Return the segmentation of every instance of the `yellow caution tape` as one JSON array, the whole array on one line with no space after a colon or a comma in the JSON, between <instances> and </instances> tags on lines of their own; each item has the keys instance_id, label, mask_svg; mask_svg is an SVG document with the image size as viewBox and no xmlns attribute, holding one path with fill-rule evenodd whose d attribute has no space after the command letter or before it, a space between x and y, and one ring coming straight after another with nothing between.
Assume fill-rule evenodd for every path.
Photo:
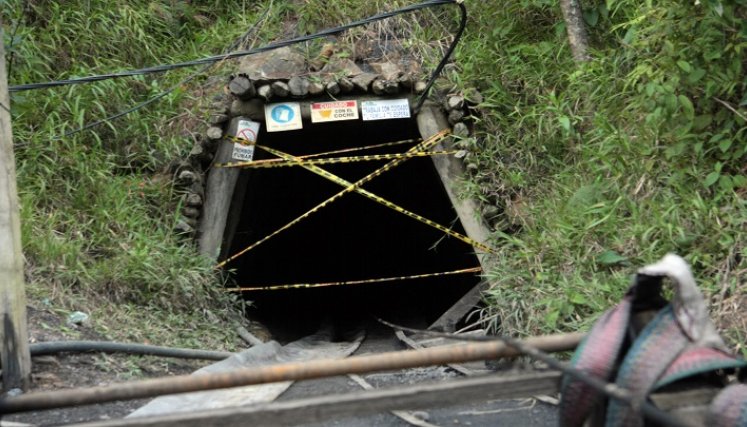
<instances>
[{"instance_id":1,"label":"yellow caution tape","mask_svg":"<svg viewBox=\"0 0 747 427\"><path fill-rule=\"evenodd\" d=\"M406 158L393 160L347 187L293 220L266 236L217 264L215 268L220 268L275 236L306 218L361 186L397 166L406 160ZM408 152L426 151L432 148L451 133L447 130L444 130L411 148Z\"/></svg>"},{"instance_id":2,"label":"yellow caution tape","mask_svg":"<svg viewBox=\"0 0 747 427\"><path fill-rule=\"evenodd\" d=\"M417 157L426 157L436 155L448 155L455 154L457 151L429 151L427 152L399 153L343 157L318 159L305 159L301 157L294 157L299 160L294 160L272 159L280 161L266 162L261 162L247 161L228 163L222 163L214 165L214 167L233 168L271 168L297 166L348 163L368 161L389 160L393 159ZM256 143L256 147L263 149L270 152L268 148Z\"/></svg>"},{"instance_id":3,"label":"yellow caution tape","mask_svg":"<svg viewBox=\"0 0 747 427\"><path fill-rule=\"evenodd\" d=\"M246 286L231 288L227 288L226 291L231 292L244 292L291 289L312 288L336 286L353 285L377 283L428 278L471 273L478 273L482 271L482 267L473 267L465 269L443 272L430 273L424 274L405 276L381 278L358 280L317 283L302 283L279 285L262 285Z\"/></svg>"},{"instance_id":4,"label":"yellow caution tape","mask_svg":"<svg viewBox=\"0 0 747 427\"><path fill-rule=\"evenodd\" d=\"M324 156L354 152L401 145L414 143L422 140L418 139L408 139L399 141L383 143L360 147L354 147L329 151L325 152L299 156L298 157L302 159L307 159ZM255 145L255 142L250 141L230 135L223 138L246 146ZM272 163L281 163L285 160L277 158L275 159L271 159L253 160L251 163L257 164ZM212 165L215 167L231 167L238 162L227 162L223 163L219 163ZM240 162L243 163L248 163L250 162Z\"/></svg>"},{"instance_id":5,"label":"yellow caution tape","mask_svg":"<svg viewBox=\"0 0 747 427\"><path fill-rule=\"evenodd\" d=\"M360 187L354 187L354 191L376 202L427 225L432 227L468 244L489 253L495 253L493 249L485 245L422 216L410 211ZM313 165L301 164L300 166L344 187L348 188L354 185L348 181L319 167ZM298 161L299 159L293 156L268 147L260 147L263 149L288 161Z\"/></svg>"}]
</instances>

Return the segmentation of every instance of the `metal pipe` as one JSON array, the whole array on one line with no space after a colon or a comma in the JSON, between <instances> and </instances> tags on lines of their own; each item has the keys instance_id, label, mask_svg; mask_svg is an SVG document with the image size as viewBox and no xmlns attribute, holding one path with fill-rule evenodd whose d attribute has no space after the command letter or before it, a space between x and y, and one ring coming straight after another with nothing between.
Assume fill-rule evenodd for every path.
<instances>
[{"instance_id":1,"label":"metal pipe","mask_svg":"<svg viewBox=\"0 0 747 427\"><path fill-rule=\"evenodd\" d=\"M334 360L319 360L240 369L232 372L207 374L198 376L186 375L167 378L144 380L107 386L34 393L0 399L0 414L5 414L132 399L153 397L163 395L234 387L283 381L312 379L346 374L401 370L407 368L419 367L520 356L520 352L500 341L471 343L455 346L392 352ZM523 341L526 345L548 352L568 351L574 349L585 335L574 333L529 338Z\"/></svg>"}]
</instances>

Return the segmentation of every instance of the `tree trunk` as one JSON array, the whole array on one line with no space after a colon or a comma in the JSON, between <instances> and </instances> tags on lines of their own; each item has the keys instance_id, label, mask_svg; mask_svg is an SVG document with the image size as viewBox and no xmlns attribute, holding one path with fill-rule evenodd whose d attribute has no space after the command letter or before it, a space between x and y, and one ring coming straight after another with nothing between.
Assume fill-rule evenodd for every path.
<instances>
[{"instance_id":1,"label":"tree trunk","mask_svg":"<svg viewBox=\"0 0 747 427\"><path fill-rule=\"evenodd\" d=\"M579 0L560 0L560 4L566 25L568 37L574 59L577 61L587 61L591 59L588 53L588 38L583 20L582 9Z\"/></svg>"}]
</instances>

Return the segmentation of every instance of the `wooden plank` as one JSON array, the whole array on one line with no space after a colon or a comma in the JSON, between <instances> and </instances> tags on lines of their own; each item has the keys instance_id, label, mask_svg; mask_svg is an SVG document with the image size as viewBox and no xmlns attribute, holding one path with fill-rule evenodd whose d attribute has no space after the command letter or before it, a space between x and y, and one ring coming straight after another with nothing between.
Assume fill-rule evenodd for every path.
<instances>
[{"instance_id":1,"label":"wooden plank","mask_svg":"<svg viewBox=\"0 0 747 427\"><path fill-rule=\"evenodd\" d=\"M464 168L460 160L450 156L431 156L435 167L450 200L468 237L482 243L487 242L490 233L487 227L476 215L478 211L477 203L471 199L461 199L453 189L455 182L464 176ZM480 282L464 295L432 324L428 329L453 332L458 322L479 303L483 292L489 285L485 282ZM417 117L417 122L420 134L424 140L442 130L450 127L439 106L431 102L425 102ZM485 254L475 248L477 257L484 271L490 271L490 264L489 254ZM445 150L444 144L438 144L435 150Z\"/></svg>"},{"instance_id":2,"label":"wooden plank","mask_svg":"<svg viewBox=\"0 0 747 427\"><path fill-rule=\"evenodd\" d=\"M96 387L39 392L0 399L0 413L13 413L107 402L197 391L201 391L283 381L321 378L346 374L388 371L410 368L516 356L520 354L519 350L499 341L468 343L458 346L383 353L350 357L345 359L307 361L299 363L282 363L237 370L232 372L214 373L196 376L188 375L138 381ZM575 348L582 338L583 334L562 334L550 336L528 338L521 343L526 346L548 352L566 351Z\"/></svg>"},{"instance_id":3,"label":"wooden plank","mask_svg":"<svg viewBox=\"0 0 747 427\"><path fill-rule=\"evenodd\" d=\"M241 171L237 168L211 168L208 175L205 193L206 198L199 227L199 250L202 255L212 260L217 260L220 253L229 212L234 191ZM215 156L214 163L223 163L231 160L233 148L233 142L222 140ZM235 136L239 120L244 118L236 117L231 120L227 134Z\"/></svg>"},{"instance_id":4,"label":"wooden plank","mask_svg":"<svg viewBox=\"0 0 747 427\"><path fill-rule=\"evenodd\" d=\"M0 314L2 318L0 359L2 366L3 391L18 388L25 390L29 389L31 365L27 328L26 303L24 284L20 221L10 110L10 100L6 73L4 45L0 42L0 112ZM0 22L0 40L3 40L2 22Z\"/></svg>"},{"instance_id":5,"label":"wooden plank","mask_svg":"<svg viewBox=\"0 0 747 427\"><path fill-rule=\"evenodd\" d=\"M529 397L538 394L557 393L560 374L555 372L546 372L519 376L495 376L474 377L444 382L422 384L392 389L384 389L294 400L244 407L190 413L141 419L128 419L97 422L75 425L81 427L207 427L256 426L288 426L357 417L388 411L421 409L435 406L456 405L478 401Z\"/></svg>"}]
</instances>

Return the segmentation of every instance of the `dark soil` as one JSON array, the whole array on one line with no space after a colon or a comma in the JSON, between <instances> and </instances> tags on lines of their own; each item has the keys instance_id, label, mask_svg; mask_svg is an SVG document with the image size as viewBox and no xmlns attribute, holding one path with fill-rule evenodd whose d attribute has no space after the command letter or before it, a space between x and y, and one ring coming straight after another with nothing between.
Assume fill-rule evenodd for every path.
<instances>
[{"instance_id":1,"label":"dark soil","mask_svg":"<svg viewBox=\"0 0 747 427\"><path fill-rule=\"evenodd\" d=\"M32 386L30 392L35 392L73 388L99 386L139 379L188 374L212 362L207 361L161 358L116 354L88 353L61 353L57 355L32 357ZM4 416L3 420L47 426L123 417L148 401L147 399L82 406L72 408L40 411ZM105 341L108 339L85 324L81 325L68 325L65 317L49 309L28 308L30 343L70 340L84 340Z\"/></svg>"}]
</instances>

